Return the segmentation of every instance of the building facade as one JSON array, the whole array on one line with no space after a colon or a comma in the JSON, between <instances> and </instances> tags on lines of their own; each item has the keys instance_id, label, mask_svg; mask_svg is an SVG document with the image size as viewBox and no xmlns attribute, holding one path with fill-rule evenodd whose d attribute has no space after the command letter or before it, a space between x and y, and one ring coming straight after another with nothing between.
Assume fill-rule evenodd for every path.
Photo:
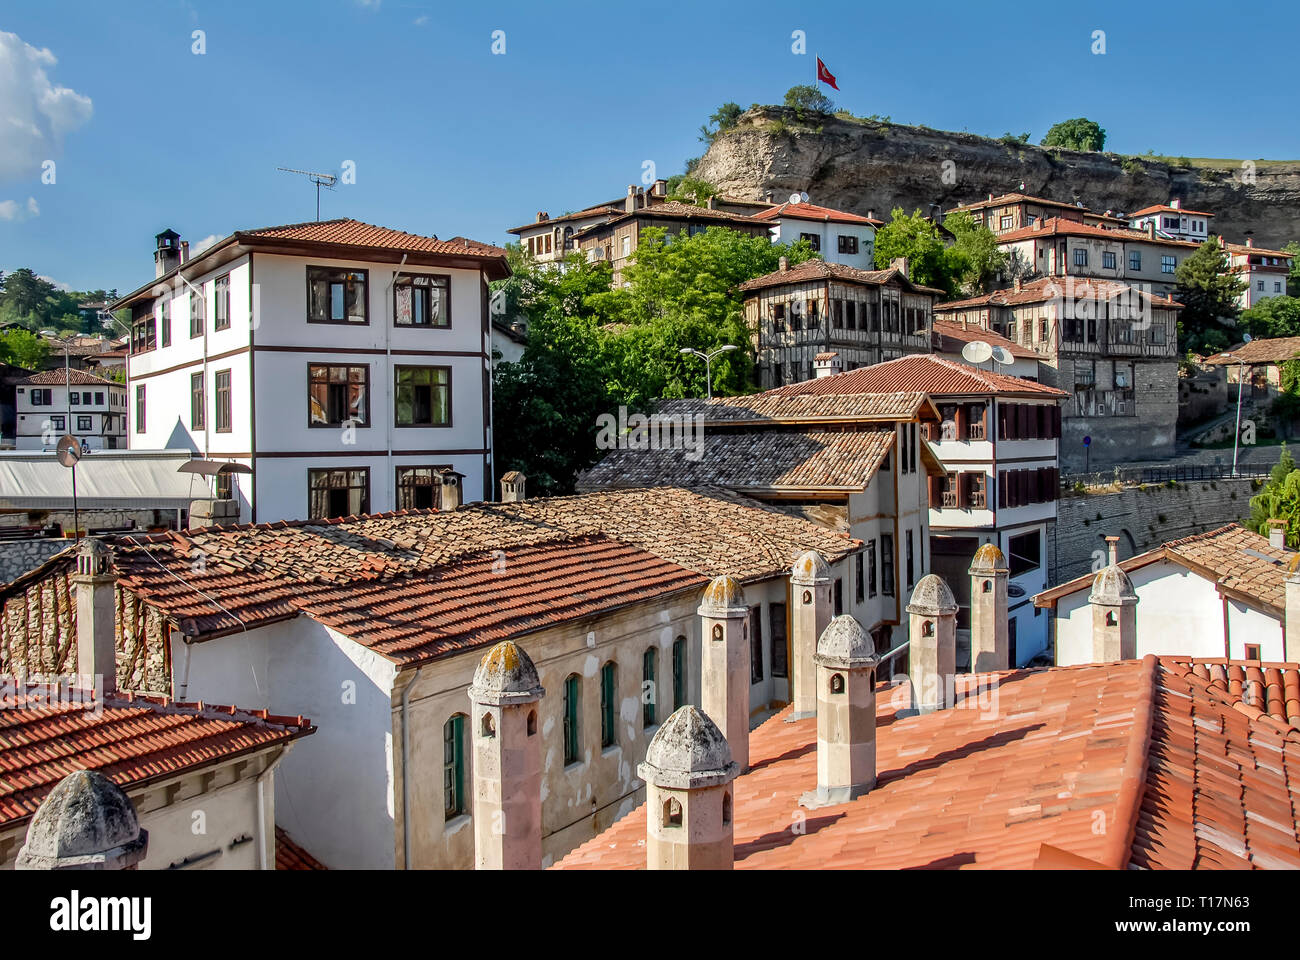
<instances>
[{"instance_id":1,"label":"building facade","mask_svg":"<svg viewBox=\"0 0 1300 960\"><path fill-rule=\"evenodd\" d=\"M237 232L184 262L160 234L156 279L113 305L131 310L133 325L128 367L129 443L134 448L189 448L205 457L247 465L251 474L221 476L215 495L238 501L241 521L338 516L437 505L437 471L449 468L463 475L466 497L490 496L491 471L489 281L508 275L504 250L460 238L443 241L344 219Z\"/></svg>"},{"instance_id":2,"label":"building facade","mask_svg":"<svg viewBox=\"0 0 1300 960\"><path fill-rule=\"evenodd\" d=\"M789 245L804 240L827 262L842 264L862 270L875 270L874 249L876 230L884 224L870 214L863 216L808 203L786 202L766 209L754 215L756 219L770 222L772 242Z\"/></svg>"},{"instance_id":3,"label":"building facade","mask_svg":"<svg viewBox=\"0 0 1300 960\"><path fill-rule=\"evenodd\" d=\"M81 369L44 370L15 382L15 448L19 450L52 450L64 434L76 436L86 450L123 449L127 447L128 392L125 384L103 379Z\"/></svg>"},{"instance_id":4,"label":"building facade","mask_svg":"<svg viewBox=\"0 0 1300 960\"><path fill-rule=\"evenodd\" d=\"M1183 207L1180 199L1172 199L1168 205L1152 205L1130 214L1127 218L1128 226L1133 230L1146 231L1154 228L1158 235L1172 239L1203 243L1210 235L1210 221L1215 214L1209 212L1189 210Z\"/></svg>"},{"instance_id":5,"label":"building facade","mask_svg":"<svg viewBox=\"0 0 1300 960\"><path fill-rule=\"evenodd\" d=\"M1295 254L1284 250L1273 250L1256 247L1249 237L1245 244L1226 243L1220 236L1220 243L1228 256L1231 271L1247 283L1238 301L1242 309L1248 309L1266 299L1287 294L1287 284Z\"/></svg>"},{"instance_id":6,"label":"building facade","mask_svg":"<svg viewBox=\"0 0 1300 960\"><path fill-rule=\"evenodd\" d=\"M1092 211L1079 202L1069 203L1018 193L1011 193L998 196L989 194L985 200L959 205L947 213L963 212L970 214L977 226L985 226L996 235L1006 234L1055 218L1067 221L1103 227L1125 226L1125 221L1109 212L1099 214Z\"/></svg>"}]
</instances>

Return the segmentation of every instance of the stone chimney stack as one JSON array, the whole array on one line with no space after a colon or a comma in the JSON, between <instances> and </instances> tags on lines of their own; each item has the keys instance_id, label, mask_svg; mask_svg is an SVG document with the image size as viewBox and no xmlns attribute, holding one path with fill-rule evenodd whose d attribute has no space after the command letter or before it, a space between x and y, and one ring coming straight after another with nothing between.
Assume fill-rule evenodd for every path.
<instances>
[{"instance_id":1,"label":"stone chimney stack","mask_svg":"<svg viewBox=\"0 0 1300 960\"><path fill-rule=\"evenodd\" d=\"M868 219L874 220L874 209L869 209L866 215Z\"/></svg>"},{"instance_id":2,"label":"stone chimney stack","mask_svg":"<svg viewBox=\"0 0 1300 960\"><path fill-rule=\"evenodd\" d=\"M647 748L646 760L637 767L638 776L646 782L647 838L647 869L730 870L734 866L733 781L739 772L726 738L708 716L688 704L675 711L658 730Z\"/></svg>"},{"instance_id":3,"label":"stone chimney stack","mask_svg":"<svg viewBox=\"0 0 1300 960\"><path fill-rule=\"evenodd\" d=\"M847 802L871 790L876 783L876 716L875 677L879 662L870 637L854 617L844 615L834 618L819 639L816 656L817 682L817 788L801 797L800 805L813 807Z\"/></svg>"},{"instance_id":4,"label":"stone chimney stack","mask_svg":"<svg viewBox=\"0 0 1300 960\"><path fill-rule=\"evenodd\" d=\"M1170 200L1170 206L1175 209L1181 209L1181 204L1182 202L1180 198L1175 198Z\"/></svg>"},{"instance_id":5,"label":"stone chimney stack","mask_svg":"<svg viewBox=\"0 0 1300 960\"><path fill-rule=\"evenodd\" d=\"M68 775L55 786L40 804L29 824L25 843L17 854L15 870L133 870L148 852L148 831L141 829L133 803L123 790L98 771L80 770Z\"/></svg>"},{"instance_id":6,"label":"stone chimney stack","mask_svg":"<svg viewBox=\"0 0 1300 960\"><path fill-rule=\"evenodd\" d=\"M1285 565L1285 572L1284 661L1290 663L1300 662L1300 552L1292 555Z\"/></svg>"},{"instance_id":7,"label":"stone chimney stack","mask_svg":"<svg viewBox=\"0 0 1300 960\"><path fill-rule=\"evenodd\" d=\"M818 695L816 683L815 657L819 638L831 623L833 612L833 582L828 564L817 551L807 551L797 559L791 571L791 612L793 675L792 681L794 710L790 719L795 720L815 715L818 705Z\"/></svg>"},{"instance_id":8,"label":"stone chimney stack","mask_svg":"<svg viewBox=\"0 0 1300 960\"><path fill-rule=\"evenodd\" d=\"M1155 218L1152 218L1147 221L1147 230L1149 238L1154 239L1156 231L1156 222Z\"/></svg>"},{"instance_id":9,"label":"stone chimney stack","mask_svg":"<svg viewBox=\"0 0 1300 960\"><path fill-rule=\"evenodd\" d=\"M903 257L891 259L890 268L899 271L905 279L909 279L909 263L908 258Z\"/></svg>"},{"instance_id":10,"label":"stone chimney stack","mask_svg":"<svg viewBox=\"0 0 1300 960\"><path fill-rule=\"evenodd\" d=\"M1268 520L1269 536L1269 542L1271 546L1277 549L1286 549L1285 539L1287 522L1285 519L1273 518Z\"/></svg>"},{"instance_id":11,"label":"stone chimney stack","mask_svg":"<svg viewBox=\"0 0 1300 960\"><path fill-rule=\"evenodd\" d=\"M452 469L446 469L439 472L441 479L441 496L439 509L443 511L449 511L457 509L462 505L463 485L464 475Z\"/></svg>"},{"instance_id":12,"label":"stone chimney stack","mask_svg":"<svg viewBox=\"0 0 1300 960\"><path fill-rule=\"evenodd\" d=\"M1119 537L1115 535L1108 535L1103 538L1107 544L1108 562L1111 566L1118 563L1118 549Z\"/></svg>"},{"instance_id":13,"label":"stone chimney stack","mask_svg":"<svg viewBox=\"0 0 1300 960\"><path fill-rule=\"evenodd\" d=\"M711 210L717 210L717 196L711 196L707 199L706 204L707 208Z\"/></svg>"},{"instance_id":14,"label":"stone chimney stack","mask_svg":"<svg viewBox=\"0 0 1300 960\"><path fill-rule=\"evenodd\" d=\"M786 272L790 269L788 257L784 256L780 256L778 262L778 268L779 272Z\"/></svg>"},{"instance_id":15,"label":"stone chimney stack","mask_svg":"<svg viewBox=\"0 0 1300 960\"><path fill-rule=\"evenodd\" d=\"M1017 275L1013 281L1013 288L1015 292L1020 292L1023 288L1023 280L1021 276Z\"/></svg>"},{"instance_id":16,"label":"stone chimney stack","mask_svg":"<svg viewBox=\"0 0 1300 960\"><path fill-rule=\"evenodd\" d=\"M928 574L920 580L906 609L909 615L909 675L912 691L912 709L920 713L926 713L952 706L956 668L956 615L958 606L948 585L936 575Z\"/></svg>"},{"instance_id":17,"label":"stone chimney stack","mask_svg":"<svg viewBox=\"0 0 1300 960\"><path fill-rule=\"evenodd\" d=\"M180 236L174 230L168 229L155 236L156 246L155 252L156 278L160 278L180 265L181 261L181 249Z\"/></svg>"},{"instance_id":18,"label":"stone chimney stack","mask_svg":"<svg viewBox=\"0 0 1300 960\"><path fill-rule=\"evenodd\" d=\"M815 378L821 378L841 373L843 364L837 352L831 351L815 355L814 364Z\"/></svg>"},{"instance_id":19,"label":"stone chimney stack","mask_svg":"<svg viewBox=\"0 0 1300 960\"><path fill-rule=\"evenodd\" d=\"M1253 248L1255 244L1254 243L1254 237L1247 237L1245 244L1248 247Z\"/></svg>"},{"instance_id":20,"label":"stone chimney stack","mask_svg":"<svg viewBox=\"0 0 1300 960\"><path fill-rule=\"evenodd\" d=\"M701 707L721 731L730 747L731 755L741 773L748 769L750 658L748 610L740 583L731 576L718 576L705 590L698 612L701 619Z\"/></svg>"},{"instance_id":21,"label":"stone chimney stack","mask_svg":"<svg viewBox=\"0 0 1300 960\"><path fill-rule=\"evenodd\" d=\"M659 198L662 198L666 196L666 187L667 181L664 179L656 179L652 187L652 195Z\"/></svg>"},{"instance_id":22,"label":"stone chimney stack","mask_svg":"<svg viewBox=\"0 0 1300 960\"><path fill-rule=\"evenodd\" d=\"M77 555L77 572L71 579L76 594L76 633L78 686L90 690L102 681L102 693L107 697L116 691L115 587L116 577L111 571L111 555L106 545L98 538L86 538L80 544Z\"/></svg>"},{"instance_id":23,"label":"stone chimney stack","mask_svg":"<svg viewBox=\"0 0 1300 960\"><path fill-rule=\"evenodd\" d=\"M541 742L538 703L545 693L534 665L526 652L511 641L504 641L491 648L480 661L468 692L472 707L472 744L473 812L476 869L540 869L542 858L541 785Z\"/></svg>"},{"instance_id":24,"label":"stone chimney stack","mask_svg":"<svg viewBox=\"0 0 1300 960\"><path fill-rule=\"evenodd\" d=\"M627 189L627 195L625 199L625 212L632 213L637 209L637 191L635 185L629 185Z\"/></svg>"},{"instance_id":25,"label":"stone chimney stack","mask_svg":"<svg viewBox=\"0 0 1300 960\"><path fill-rule=\"evenodd\" d=\"M1100 663L1136 659L1136 606L1138 599L1130 579L1115 560L1115 538L1107 538L1110 548L1111 564L1095 575L1089 599L1092 608L1093 662Z\"/></svg>"},{"instance_id":26,"label":"stone chimney stack","mask_svg":"<svg viewBox=\"0 0 1300 960\"><path fill-rule=\"evenodd\" d=\"M979 673L1006 670L1016 665L1009 662L1010 654L1008 616L1008 585L1009 569L1003 552L993 543L986 543L978 549L969 568L971 593L970 612L971 673Z\"/></svg>"},{"instance_id":27,"label":"stone chimney stack","mask_svg":"<svg viewBox=\"0 0 1300 960\"><path fill-rule=\"evenodd\" d=\"M526 477L522 472L513 470L501 476L501 502L519 502L526 499Z\"/></svg>"}]
</instances>

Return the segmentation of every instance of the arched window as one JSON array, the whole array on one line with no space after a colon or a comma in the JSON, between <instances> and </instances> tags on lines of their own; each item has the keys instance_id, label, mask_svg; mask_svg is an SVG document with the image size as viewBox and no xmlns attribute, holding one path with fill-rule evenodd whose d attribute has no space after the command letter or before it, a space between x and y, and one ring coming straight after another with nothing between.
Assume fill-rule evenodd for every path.
<instances>
[{"instance_id":1,"label":"arched window","mask_svg":"<svg viewBox=\"0 0 1300 960\"><path fill-rule=\"evenodd\" d=\"M670 797L663 803L662 818L662 825L665 827L682 827L682 808L680 802L675 798Z\"/></svg>"},{"instance_id":2,"label":"arched window","mask_svg":"<svg viewBox=\"0 0 1300 960\"><path fill-rule=\"evenodd\" d=\"M922 637L930 637L934 635L934 622L930 620L924 620L922 626Z\"/></svg>"},{"instance_id":3,"label":"arched window","mask_svg":"<svg viewBox=\"0 0 1300 960\"><path fill-rule=\"evenodd\" d=\"M687 642L685 637L680 636L673 642L672 655L674 710L678 709L686 704L687 694L687 675L686 652Z\"/></svg>"},{"instance_id":4,"label":"arched window","mask_svg":"<svg viewBox=\"0 0 1300 960\"><path fill-rule=\"evenodd\" d=\"M568 675L564 684L564 714L563 718L564 760L565 764L577 762L579 757L580 706L581 679L577 673Z\"/></svg>"},{"instance_id":5,"label":"arched window","mask_svg":"<svg viewBox=\"0 0 1300 960\"><path fill-rule=\"evenodd\" d=\"M449 820L469 811L465 791L464 735L466 715L462 714L455 714L444 723L444 793L445 819Z\"/></svg>"},{"instance_id":6,"label":"arched window","mask_svg":"<svg viewBox=\"0 0 1300 960\"><path fill-rule=\"evenodd\" d=\"M986 593L991 592L992 588L992 581L988 580L984 580L982 586L982 592Z\"/></svg>"},{"instance_id":7,"label":"arched window","mask_svg":"<svg viewBox=\"0 0 1300 960\"><path fill-rule=\"evenodd\" d=\"M649 647L643 655L643 677L642 690L643 712L643 727L652 727L656 722L657 676L657 651L656 647Z\"/></svg>"},{"instance_id":8,"label":"arched window","mask_svg":"<svg viewBox=\"0 0 1300 960\"><path fill-rule=\"evenodd\" d=\"M617 694L616 683L616 665L611 661L603 665L601 669L601 743L603 748L613 746L616 741L615 719Z\"/></svg>"},{"instance_id":9,"label":"arched window","mask_svg":"<svg viewBox=\"0 0 1300 960\"><path fill-rule=\"evenodd\" d=\"M1107 611L1105 619L1106 626L1115 626L1117 622L1116 614L1112 611Z\"/></svg>"},{"instance_id":10,"label":"arched window","mask_svg":"<svg viewBox=\"0 0 1300 960\"><path fill-rule=\"evenodd\" d=\"M528 736L534 736L537 732L537 719L536 710L530 710L526 723L526 731Z\"/></svg>"},{"instance_id":11,"label":"arched window","mask_svg":"<svg viewBox=\"0 0 1300 960\"><path fill-rule=\"evenodd\" d=\"M485 711L482 716L481 721L481 735L486 739L494 738L496 734L494 721L491 713Z\"/></svg>"},{"instance_id":12,"label":"arched window","mask_svg":"<svg viewBox=\"0 0 1300 960\"><path fill-rule=\"evenodd\" d=\"M730 824L732 820L732 797L729 791L724 791L723 800L722 820L723 824Z\"/></svg>"},{"instance_id":13,"label":"arched window","mask_svg":"<svg viewBox=\"0 0 1300 960\"><path fill-rule=\"evenodd\" d=\"M843 694L845 689L844 676L838 673L831 675L830 684L830 692L833 694Z\"/></svg>"},{"instance_id":14,"label":"arched window","mask_svg":"<svg viewBox=\"0 0 1300 960\"><path fill-rule=\"evenodd\" d=\"M712 629L712 637L713 641L722 641L724 637L724 630L721 624L715 624Z\"/></svg>"}]
</instances>

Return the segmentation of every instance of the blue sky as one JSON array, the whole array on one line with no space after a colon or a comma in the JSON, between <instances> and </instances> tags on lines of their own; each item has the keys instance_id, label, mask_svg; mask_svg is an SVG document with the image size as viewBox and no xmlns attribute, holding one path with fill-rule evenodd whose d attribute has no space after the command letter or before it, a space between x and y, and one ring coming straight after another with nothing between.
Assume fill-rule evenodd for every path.
<instances>
[{"instance_id":1,"label":"blue sky","mask_svg":"<svg viewBox=\"0 0 1300 960\"><path fill-rule=\"evenodd\" d=\"M1219 3L930 3L620 2L442 3L399 0L76 2L45 0L0 11L0 270L26 266L74 288L133 288L152 277L152 236L169 225L193 243L240 228L314 219L314 190L306 180L275 171L279 165L339 173L345 161L355 162L356 182L322 194L322 217L346 216L417 232L504 242L507 227L620 195L651 159L664 177L701 152L696 129L722 101L778 103L789 85L810 81L817 52L840 80L836 101L855 113L992 135L1030 131L1036 143L1053 121L1084 114L1108 130L1107 148L1129 153L1281 159L1300 159L1300 130L1288 120L1294 75L1290 58L1267 52L1294 40L1300 5L1251 3L1239 15ZM790 52L795 29L807 33L808 55ZM1095 30L1105 30L1106 53L1092 54ZM491 53L495 30L505 32L505 54ZM194 30L204 30L205 54L192 53ZM41 183L45 160L54 160L55 183Z\"/></svg>"}]
</instances>

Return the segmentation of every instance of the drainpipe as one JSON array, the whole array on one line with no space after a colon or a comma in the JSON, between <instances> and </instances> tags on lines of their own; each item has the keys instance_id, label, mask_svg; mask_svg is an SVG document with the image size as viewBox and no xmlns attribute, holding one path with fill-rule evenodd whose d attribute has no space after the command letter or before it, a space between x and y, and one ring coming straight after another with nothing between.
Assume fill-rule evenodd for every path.
<instances>
[{"instance_id":1,"label":"drainpipe","mask_svg":"<svg viewBox=\"0 0 1300 960\"><path fill-rule=\"evenodd\" d=\"M266 783L297 741L289 741L281 750L273 762L257 777L257 796L258 860L259 870L265 870L273 868L273 852L271 863L268 867L265 807L265 787ZM272 824L272 846L274 843L274 824Z\"/></svg>"},{"instance_id":2,"label":"drainpipe","mask_svg":"<svg viewBox=\"0 0 1300 960\"><path fill-rule=\"evenodd\" d=\"M385 297L388 302L385 312L388 318L385 324L385 391L386 403L384 413L386 420L386 482L389 510L396 510L395 493L395 481L393 461L393 424L395 419L394 392L395 371L392 366L391 339L392 328L395 322L395 306L393 294L396 283L409 256L403 253L400 263L394 272Z\"/></svg>"},{"instance_id":3,"label":"drainpipe","mask_svg":"<svg viewBox=\"0 0 1300 960\"><path fill-rule=\"evenodd\" d=\"M408 773L409 739L408 702L411 689L418 680L422 672L423 667L417 667L410 681L404 686L400 700L401 728L402 811L403 870L410 870L410 834L409 821L410 799L410 779Z\"/></svg>"}]
</instances>

